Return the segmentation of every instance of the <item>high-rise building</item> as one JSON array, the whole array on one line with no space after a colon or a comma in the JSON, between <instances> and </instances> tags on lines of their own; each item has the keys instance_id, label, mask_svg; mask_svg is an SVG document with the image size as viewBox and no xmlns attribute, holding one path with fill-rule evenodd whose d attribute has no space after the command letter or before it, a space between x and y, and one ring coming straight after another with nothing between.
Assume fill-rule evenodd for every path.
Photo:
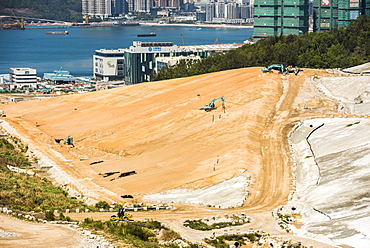
<instances>
[{"instance_id":1,"label":"high-rise building","mask_svg":"<svg viewBox=\"0 0 370 248\"><path fill-rule=\"evenodd\" d=\"M314 25L313 30L317 32L324 31L328 31L331 29L336 29L340 27L347 26L353 20L362 15L370 15L370 0L353 0L349 1L337 0L320 0L318 1L314 1Z\"/></svg>"},{"instance_id":2,"label":"high-rise building","mask_svg":"<svg viewBox=\"0 0 370 248\"><path fill-rule=\"evenodd\" d=\"M224 1L220 1L216 3L215 4L215 16L213 17L218 18L225 18L226 13L225 9L226 11L226 6Z\"/></svg>"},{"instance_id":3,"label":"high-rise building","mask_svg":"<svg viewBox=\"0 0 370 248\"><path fill-rule=\"evenodd\" d=\"M234 2L231 2L226 4L226 13L225 17L228 19L236 19L240 18L240 8L238 3Z\"/></svg>"},{"instance_id":4,"label":"high-rise building","mask_svg":"<svg viewBox=\"0 0 370 248\"><path fill-rule=\"evenodd\" d=\"M112 15L112 0L82 0L82 11L83 15L93 16L95 17L106 18Z\"/></svg>"},{"instance_id":5,"label":"high-rise building","mask_svg":"<svg viewBox=\"0 0 370 248\"><path fill-rule=\"evenodd\" d=\"M149 13L152 6L152 1L150 0L134 0L134 10L137 12L144 12Z\"/></svg>"},{"instance_id":6,"label":"high-rise building","mask_svg":"<svg viewBox=\"0 0 370 248\"><path fill-rule=\"evenodd\" d=\"M126 2L125 0L112 0L112 2L111 11L112 15L116 15L123 14L127 13Z\"/></svg>"},{"instance_id":7,"label":"high-rise building","mask_svg":"<svg viewBox=\"0 0 370 248\"><path fill-rule=\"evenodd\" d=\"M253 36L255 41L270 36L290 35L291 34L300 35L309 31L309 0L254 0L254 34Z\"/></svg>"},{"instance_id":8,"label":"high-rise building","mask_svg":"<svg viewBox=\"0 0 370 248\"><path fill-rule=\"evenodd\" d=\"M214 2L210 2L206 4L206 21L212 21L215 15L216 11L216 6Z\"/></svg>"}]
</instances>

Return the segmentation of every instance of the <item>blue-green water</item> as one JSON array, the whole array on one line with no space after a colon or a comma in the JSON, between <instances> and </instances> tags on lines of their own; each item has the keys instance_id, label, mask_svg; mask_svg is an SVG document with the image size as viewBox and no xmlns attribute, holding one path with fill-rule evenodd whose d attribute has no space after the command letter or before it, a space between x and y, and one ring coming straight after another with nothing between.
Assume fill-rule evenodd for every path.
<instances>
[{"instance_id":1,"label":"blue-green water","mask_svg":"<svg viewBox=\"0 0 370 248\"><path fill-rule=\"evenodd\" d=\"M242 43L250 37L253 33L253 29L206 28L171 26L150 27L148 26L133 26L129 27L105 27L83 28L55 29L27 29L23 31L17 30L0 30L0 74L5 74L9 73L9 68L18 67L29 67L37 69L37 74L42 77L44 72L51 72L60 68L70 71L73 76L93 76L93 66L92 61L95 50L104 48L108 49L127 48L131 45L133 41L151 41L172 42L177 45L182 45L181 33L184 38L185 45L193 45L214 44L217 37L220 43ZM46 31L64 31L69 30L69 35L47 35ZM158 35L154 37L136 37L140 33L149 33L154 32Z\"/></svg>"}]
</instances>

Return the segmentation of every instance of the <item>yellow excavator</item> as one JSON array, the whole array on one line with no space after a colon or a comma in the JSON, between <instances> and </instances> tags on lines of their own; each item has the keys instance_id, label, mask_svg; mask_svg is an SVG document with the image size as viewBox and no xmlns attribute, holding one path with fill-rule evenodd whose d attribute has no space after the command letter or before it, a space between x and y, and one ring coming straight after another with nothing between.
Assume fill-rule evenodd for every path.
<instances>
[{"instance_id":1,"label":"yellow excavator","mask_svg":"<svg viewBox=\"0 0 370 248\"><path fill-rule=\"evenodd\" d=\"M119 208L118 211L117 215L112 215L110 218L111 221L133 221L133 217L132 214L125 212L125 209L123 208Z\"/></svg>"}]
</instances>

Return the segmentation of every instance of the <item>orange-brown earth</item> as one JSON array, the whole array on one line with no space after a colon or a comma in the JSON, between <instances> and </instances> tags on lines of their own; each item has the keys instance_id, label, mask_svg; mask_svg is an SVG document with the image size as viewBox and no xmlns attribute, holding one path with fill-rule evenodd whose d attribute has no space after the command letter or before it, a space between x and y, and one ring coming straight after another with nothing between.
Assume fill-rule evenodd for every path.
<instances>
[{"instance_id":1,"label":"orange-brown earth","mask_svg":"<svg viewBox=\"0 0 370 248\"><path fill-rule=\"evenodd\" d=\"M307 117L335 113L334 103L316 95L310 102L310 108L300 107L295 102L299 93L305 90L305 80L315 74L322 75L325 71L306 69L297 76L293 75L282 76L276 73L262 73L259 68L244 68L239 69L159 82L146 83L109 90L23 102L1 106L7 113L6 120L26 139L58 165L81 185L93 192L91 198L113 202L124 202L120 195L129 194L139 200L146 194L160 192L175 188L189 188L193 189L215 184L239 175L252 176L252 183L249 187L249 197L238 210L265 215L278 206L286 203L292 187L292 173L293 163L289 153L288 134L296 122ZM213 214L210 208L200 207L189 207L179 206L177 212L190 210L192 217L201 217L205 215ZM109 177L105 178L98 174L113 171L127 172L136 170L136 174L114 180ZM225 96L225 112L221 106L221 101L216 101L217 109L209 112L199 109L213 99ZM75 148L57 144L54 139L63 139L73 135ZM54 151L63 155L68 161L61 159ZM230 210L213 210L217 213ZM92 165L89 164L98 161L105 161ZM108 194L106 189L117 194ZM160 220L160 211L156 215Z\"/></svg>"}]
</instances>

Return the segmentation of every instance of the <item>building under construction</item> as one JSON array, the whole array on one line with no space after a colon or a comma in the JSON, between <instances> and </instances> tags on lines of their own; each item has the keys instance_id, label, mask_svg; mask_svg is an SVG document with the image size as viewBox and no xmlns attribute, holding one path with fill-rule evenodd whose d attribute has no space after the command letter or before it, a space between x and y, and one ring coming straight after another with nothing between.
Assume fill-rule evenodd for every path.
<instances>
[{"instance_id":1,"label":"building under construction","mask_svg":"<svg viewBox=\"0 0 370 248\"><path fill-rule=\"evenodd\" d=\"M337 0L321 0L319 1L314 1L314 31L318 32L327 31L349 25L350 21L357 19L360 15L366 15L370 16L370 0L353 0L349 1Z\"/></svg>"},{"instance_id":2,"label":"building under construction","mask_svg":"<svg viewBox=\"0 0 370 248\"><path fill-rule=\"evenodd\" d=\"M349 1L341 0L323 0L313 1L313 15L310 16L310 0L255 0L254 5L254 40L257 41L268 36L273 36L288 35L292 34L299 35L309 32L309 22L310 18L313 18L313 32L319 32L328 31L331 29L336 29L344 26L348 26L351 21L362 15L366 15L370 16L370 0L353 0Z\"/></svg>"},{"instance_id":3,"label":"building under construction","mask_svg":"<svg viewBox=\"0 0 370 248\"><path fill-rule=\"evenodd\" d=\"M288 35L292 34L299 35L306 33L309 29L309 0L255 0L254 5L254 40L256 41L262 38L266 38L268 36L273 36Z\"/></svg>"}]
</instances>

